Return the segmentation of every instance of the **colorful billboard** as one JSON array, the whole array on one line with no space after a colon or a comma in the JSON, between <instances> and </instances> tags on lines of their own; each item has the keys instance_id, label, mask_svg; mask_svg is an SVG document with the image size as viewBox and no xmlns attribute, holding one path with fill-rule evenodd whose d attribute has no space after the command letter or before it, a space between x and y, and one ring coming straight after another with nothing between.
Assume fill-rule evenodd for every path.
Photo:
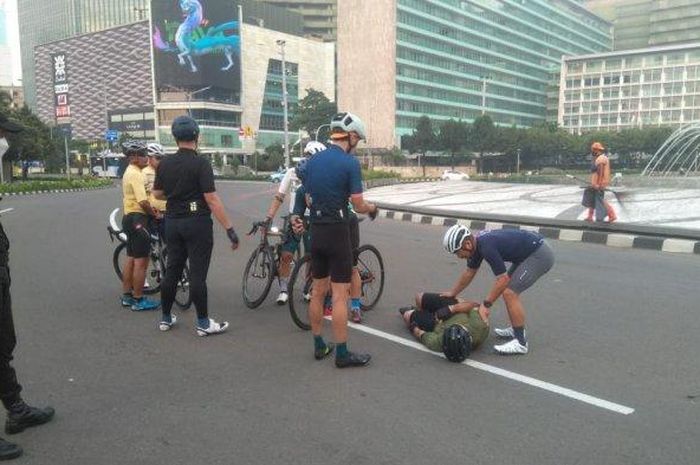
<instances>
[{"instance_id":1,"label":"colorful billboard","mask_svg":"<svg viewBox=\"0 0 700 465\"><path fill-rule=\"evenodd\" d=\"M71 115L69 97L68 66L68 60L66 52L51 53L51 58L53 77L54 105L56 122L59 126L70 125L70 119Z\"/></svg>"},{"instance_id":2,"label":"colorful billboard","mask_svg":"<svg viewBox=\"0 0 700 465\"><path fill-rule=\"evenodd\" d=\"M240 105L241 83L241 49L239 11L238 4L229 0L151 0L152 30L151 29L154 62L155 82L158 93L169 90L182 90L189 93L211 86L207 92L218 101Z\"/></svg>"}]
</instances>

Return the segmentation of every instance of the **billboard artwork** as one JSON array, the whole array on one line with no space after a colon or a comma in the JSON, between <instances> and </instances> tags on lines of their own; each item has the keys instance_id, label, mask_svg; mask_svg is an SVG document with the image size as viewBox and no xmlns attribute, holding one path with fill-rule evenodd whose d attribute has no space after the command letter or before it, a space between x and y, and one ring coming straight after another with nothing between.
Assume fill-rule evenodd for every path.
<instances>
[{"instance_id":1,"label":"billboard artwork","mask_svg":"<svg viewBox=\"0 0 700 465\"><path fill-rule=\"evenodd\" d=\"M156 86L160 91L167 88L193 90L207 86L225 90L230 99L237 100L230 103L239 103L241 80L240 52L241 46L238 7L235 3L227 0L151 0L152 26L152 44L153 48Z\"/></svg>"}]
</instances>

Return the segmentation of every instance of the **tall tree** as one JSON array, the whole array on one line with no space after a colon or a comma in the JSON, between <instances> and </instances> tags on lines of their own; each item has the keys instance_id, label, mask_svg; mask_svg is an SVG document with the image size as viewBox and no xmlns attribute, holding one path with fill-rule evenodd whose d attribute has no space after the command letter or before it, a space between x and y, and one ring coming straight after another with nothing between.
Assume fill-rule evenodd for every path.
<instances>
[{"instance_id":1,"label":"tall tree","mask_svg":"<svg viewBox=\"0 0 700 465\"><path fill-rule=\"evenodd\" d=\"M472 128L471 147L480 153L478 165L478 171L481 172L483 165L483 153L491 150L495 143L496 139L496 128L493 121L489 115L483 115L475 118Z\"/></svg>"},{"instance_id":2,"label":"tall tree","mask_svg":"<svg viewBox=\"0 0 700 465\"><path fill-rule=\"evenodd\" d=\"M296 131L301 129L307 132L311 138L314 138L317 130L320 126L329 124L332 118L337 112L337 104L329 100L323 92L309 88L305 97L299 101L297 110L293 118L290 122L290 129ZM324 141L328 139L329 132L327 126L319 131L319 140Z\"/></svg>"},{"instance_id":3,"label":"tall tree","mask_svg":"<svg viewBox=\"0 0 700 465\"><path fill-rule=\"evenodd\" d=\"M451 163L452 169L454 172L454 158L456 154L464 150L467 145L468 139L468 128L467 124L461 121L456 121L452 119L444 122L440 127L438 138L439 146L443 149L449 151L451 155Z\"/></svg>"},{"instance_id":4,"label":"tall tree","mask_svg":"<svg viewBox=\"0 0 700 465\"><path fill-rule=\"evenodd\" d=\"M436 135L432 125L431 119L428 116L424 115L417 120L416 127L412 135L411 142L413 149L420 153L424 159L428 150L435 148L436 142ZM425 161L422 162L419 155L419 166L422 166L423 172L423 176L425 176Z\"/></svg>"}]
</instances>

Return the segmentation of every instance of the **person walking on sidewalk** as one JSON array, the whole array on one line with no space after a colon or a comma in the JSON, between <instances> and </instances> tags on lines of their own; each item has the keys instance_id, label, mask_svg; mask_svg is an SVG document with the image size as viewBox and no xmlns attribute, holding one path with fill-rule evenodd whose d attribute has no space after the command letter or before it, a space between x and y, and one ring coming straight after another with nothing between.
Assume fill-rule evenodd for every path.
<instances>
[{"instance_id":1,"label":"person walking on sidewalk","mask_svg":"<svg viewBox=\"0 0 700 465\"><path fill-rule=\"evenodd\" d=\"M10 435L22 432L26 428L40 425L46 423L54 417L54 409L50 407L40 408L27 405L20 395L22 388L17 379L15 370L11 364L16 343L16 336L13 320L10 289L11 282L9 264L9 254L10 242L0 222L0 399L7 412L5 432ZM23 452L20 446L0 438L0 460L9 460L19 457ZM0 140L4 140L7 133L19 133L23 128L0 114Z\"/></svg>"},{"instance_id":2,"label":"person walking on sidewalk","mask_svg":"<svg viewBox=\"0 0 700 465\"><path fill-rule=\"evenodd\" d=\"M151 240L150 223L149 218L155 218L157 214L150 204L146 189L146 180L142 170L148 163L146 144L140 141L128 140L122 144L123 151L129 162L122 180L123 202L124 216L122 220L123 229L127 237L126 253L127 257L123 270L121 305L125 307L129 307L134 311L146 311L158 309L160 303L144 297L143 293L150 256Z\"/></svg>"},{"instance_id":3,"label":"person walking on sidewalk","mask_svg":"<svg viewBox=\"0 0 700 465\"><path fill-rule=\"evenodd\" d=\"M350 352L347 347L347 302L353 262L350 235L348 197L357 213L369 213L372 218L376 217L377 207L364 201L360 165L357 159L348 155L356 150L358 143L366 138L364 125L358 117L349 113L339 113L332 118L330 125L332 144L328 149L315 155L306 163L304 184L309 200L311 231L311 267L313 280L311 305L309 309L316 359L323 359L332 352L333 347L326 344L322 336L323 314L323 301L330 288L332 292L332 326L336 345L336 367L341 368L367 365L371 359L371 355Z\"/></svg>"},{"instance_id":4,"label":"person walking on sidewalk","mask_svg":"<svg viewBox=\"0 0 700 465\"><path fill-rule=\"evenodd\" d=\"M611 176L611 168L609 158L605 153L605 148L600 142L594 142L591 147L592 157L590 189L588 195L593 197L593 207L589 207L586 221L593 221L595 211L595 221L600 222L604 221L606 214L610 223L617 221L617 216L611 204L605 200L605 190L610 186Z\"/></svg>"},{"instance_id":5,"label":"person walking on sidewalk","mask_svg":"<svg viewBox=\"0 0 700 465\"><path fill-rule=\"evenodd\" d=\"M498 337L512 339L504 344L493 346L496 352L503 355L526 354L529 350L525 329L525 312L520 295L551 269L554 263L554 256L552 250L540 234L522 230L485 230L474 236L466 226L454 225L448 229L443 238L443 245L446 251L468 261L468 268L460 277L451 289L441 295L453 298L469 286L484 260L489 264L496 279L487 296L480 305L479 314L486 315L494 302L502 295L505 302L511 324L509 328L498 328L494 330ZM510 262L511 266L508 270L504 262Z\"/></svg>"},{"instance_id":6,"label":"person walking on sidewalk","mask_svg":"<svg viewBox=\"0 0 700 465\"><path fill-rule=\"evenodd\" d=\"M196 332L199 337L222 333L228 328L228 322L218 322L209 317L206 281L213 247L213 229L212 214L225 229L233 250L238 248L239 240L215 187L212 167L208 160L198 155L197 150L199 135L199 126L190 116L179 116L172 122L172 134L178 146L176 153L162 160L157 170L153 193L156 198L167 199L165 237L168 253L165 277L161 287L162 317L158 327L162 331L169 331L176 322L176 317L171 312L175 297L177 284L182 275L185 264L189 259L190 279L190 292L197 313Z\"/></svg>"}]
</instances>

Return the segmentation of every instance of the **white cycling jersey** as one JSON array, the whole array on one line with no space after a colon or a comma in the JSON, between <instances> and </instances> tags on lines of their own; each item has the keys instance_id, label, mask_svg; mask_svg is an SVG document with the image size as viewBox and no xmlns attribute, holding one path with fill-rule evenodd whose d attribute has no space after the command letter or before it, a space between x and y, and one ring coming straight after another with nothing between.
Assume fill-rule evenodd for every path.
<instances>
[{"instance_id":1,"label":"white cycling jersey","mask_svg":"<svg viewBox=\"0 0 700 465\"><path fill-rule=\"evenodd\" d=\"M279 186L278 193L289 197L289 210L290 214L292 213L295 205L295 194L300 182L296 174L296 168L289 168L285 174Z\"/></svg>"}]
</instances>

